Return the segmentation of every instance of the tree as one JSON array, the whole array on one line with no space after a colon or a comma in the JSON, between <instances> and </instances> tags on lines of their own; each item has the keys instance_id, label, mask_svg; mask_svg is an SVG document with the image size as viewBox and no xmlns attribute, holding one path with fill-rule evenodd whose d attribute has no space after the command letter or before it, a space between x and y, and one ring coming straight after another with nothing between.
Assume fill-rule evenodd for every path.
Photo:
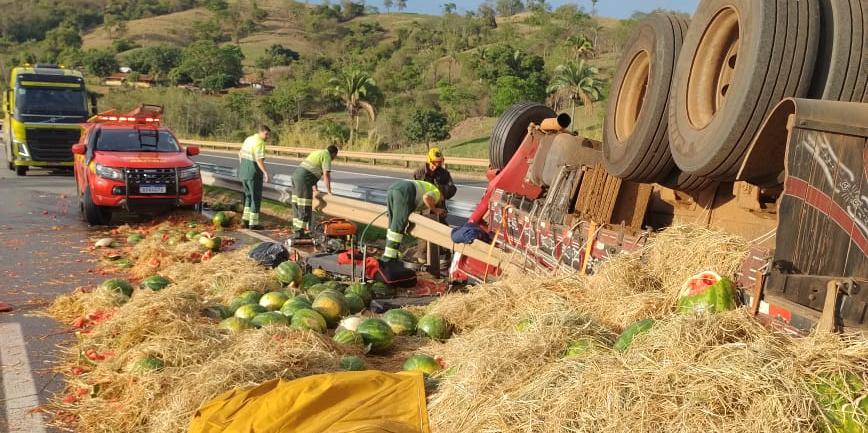
<instances>
[{"instance_id":1,"label":"tree","mask_svg":"<svg viewBox=\"0 0 868 433\"><path fill-rule=\"evenodd\" d=\"M449 137L449 133L446 116L437 108L425 107L421 107L413 110L410 114L404 129L404 134L407 139L414 143L425 143L428 150L432 141L440 141Z\"/></svg>"},{"instance_id":2,"label":"tree","mask_svg":"<svg viewBox=\"0 0 868 433\"><path fill-rule=\"evenodd\" d=\"M82 41L78 29L73 26L70 22L66 22L60 26L47 32L43 44L46 48L45 50L52 62L56 61L60 53L69 50L81 49Z\"/></svg>"},{"instance_id":3,"label":"tree","mask_svg":"<svg viewBox=\"0 0 868 433\"><path fill-rule=\"evenodd\" d=\"M396 0L396 5L398 10L401 11L405 10L407 6L407 4L406 0Z\"/></svg>"},{"instance_id":4,"label":"tree","mask_svg":"<svg viewBox=\"0 0 868 433\"><path fill-rule=\"evenodd\" d=\"M135 71L146 74L151 74L157 82L166 78L170 71L178 66L181 62L182 50L178 48L165 45L143 48L132 51L124 55L126 65Z\"/></svg>"},{"instance_id":5,"label":"tree","mask_svg":"<svg viewBox=\"0 0 868 433\"><path fill-rule=\"evenodd\" d=\"M546 89L545 82L540 74L534 74L527 78L511 76L502 76L498 78L495 84L492 88L491 97L491 107L495 115L500 115L510 106L520 102L543 102L546 95Z\"/></svg>"},{"instance_id":6,"label":"tree","mask_svg":"<svg viewBox=\"0 0 868 433\"><path fill-rule=\"evenodd\" d=\"M358 131L360 113L363 109L367 114L372 122L376 119L376 114L374 106L368 99L368 94L377 91L376 84L367 72L352 68L339 73L337 77L332 78L329 82L331 93L340 98L343 102L350 120L350 134L349 141L351 146L354 145L355 137Z\"/></svg>"},{"instance_id":7,"label":"tree","mask_svg":"<svg viewBox=\"0 0 868 433\"><path fill-rule=\"evenodd\" d=\"M195 41L183 51L180 65L172 72L178 82L190 82L208 91L217 91L236 85L243 74L242 63L244 56L239 47L234 45L219 46L212 41L206 40Z\"/></svg>"},{"instance_id":8,"label":"tree","mask_svg":"<svg viewBox=\"0 0 868 433\"><path fill-rule=\"evenodd\" d=\"M83 60L83 63L88 72L99 77L106 77L117 71L119 67L118 61L116 59L114 53L107 50L102 50L92 49L85 52Z\"/></svg>"},{"instance_id":9,"label":"tree","mask_svg":"<svg viewBox=\"0 0 868 433\"><path fill-rule=\"evenodd\" d=\"M457 9L457 5L453 2L449 2L442 5L444 15L447 15L454 14Z\"/></svg>"},{"instance_id":10,"label":"tree","mask_svg":"<svg viewBox=\"0 0 868 433\"><path fill-rule=\"evenodd\" d=\"M598 70L586 64L583 59L578 62L570 62L566 64L560 65L555 69L555 74L550 84L547 89L548 94L560 91L566 92L571 101L571 114L575 119L575 104L578 99L583 104L589 113L592 108L593 101L599 100L602 94L602 82L598 77Z\"/></svg>"},{"instance_id":11,"label":"tree","mask_svg":"<svg viewBox=\"0 0 868 433\"><path fill-rule=\"evenodd\" d=\"M268 69L275 66L287 66L300 58L299 53L280 44L274 44L265 50L265 55L256 60L256 66L261 69Z\"/></svg>"},{"instance_id":12,"label":"tree","mask_svg":"<svg viewBox=\"0 0 868 433\"><path fill-rule=\"evenodd\" d=\"M261 105L262 112L272 121L278 123L284 122L293 118L297 121L301 121L301 115L309 109L314 100L314 90L310 83L307 79L294 79L278 83L276 87L271 94L263 98Z\"/></svg>"},{"instance_id":13,"label":"tree","mask_svg":"<svg viewBox=\"0 0 868 433\"><path fill-rule=\"evenodd\" d=\"M387 13L389 13L391 8L394 6L394 1L392 0L383 0L383 4L386 9Z\"/></svg>"},{"instance_id":14,"label":"tree","mask_svg":"<svg viewBox=\"0 0 868 433\"><path fill-rule=\"evenodd\" d=\"M594 51L594 47L590 39L583 34L573 35L566 39L565 43L574 53L576 63L581 59L589 56Z\"/></svg>"},{"instance_id":15,"label":"tree","mask_svg":"<svg viewBox=\"0 0 868 433\"><path fill-rule=\"evenodd\" d=\"M490 5L485 2L478 7L477 12L480 21L484 26L492 29L497 28L496 17L496 12L494 8Z\"/></svg>"},{"instance_id":16,"label":"tree","mask_svg":"<svg viewBox=\"0 0 868 433\"><path fill-rule=\"evenodd\" d=\"M506 17L507 16L512 16L519 13L524 11L524 5L521 0L497 0L495 8L498 14L498 15Z\"/></svg>"}]
</instances>

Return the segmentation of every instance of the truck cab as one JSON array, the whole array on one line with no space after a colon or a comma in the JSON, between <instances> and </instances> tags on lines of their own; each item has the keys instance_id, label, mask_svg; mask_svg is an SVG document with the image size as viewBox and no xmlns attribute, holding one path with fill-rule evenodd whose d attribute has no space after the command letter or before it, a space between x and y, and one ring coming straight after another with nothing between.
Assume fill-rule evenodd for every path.
<instances>
[{"instance_id":1,"label":"truck cab","mask_svg":"<svg viewBox=\"0 0 868 433\"><path fill-rule=\"evenodd\" d=\"M91 225L105 225L109 223L113 212L120 209L141 214L155 214L177 208L197 209L201 205L203 190L199 167L189 158L199 153L198 148L191 146L184 149L170 130L159 123L163 108L157 106L143 105L128 113L122 114L112 111L99 114L83 125L83 130L79 142L72 146L74 157L74 170L82 217Z\"/></svg>"},{"instance_id":2,"label":"truck cab","mask_svg":"<svg viewBox=\"0 0 868 433\"><path fill-rule=\"evenodd\" d=\"M54 168L68 168L73 166L73 156L69 148L79 140L81 131L80 124L88 119L87 94L83 77L80 72L53 65L38 64L34 66L17 67L12 69L7 89L3 96L5 113L3 137L8 168L23 177L31 167Z\"/></svg>"}]
</instances>

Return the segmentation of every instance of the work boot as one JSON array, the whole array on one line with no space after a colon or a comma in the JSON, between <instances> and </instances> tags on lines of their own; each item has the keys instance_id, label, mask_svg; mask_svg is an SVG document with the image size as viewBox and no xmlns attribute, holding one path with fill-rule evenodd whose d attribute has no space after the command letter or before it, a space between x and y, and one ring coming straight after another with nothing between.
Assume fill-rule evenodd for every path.
<instances>
[{"instance_id":1,"label":"work boot","mask_svg":"<svg viewBox=\"0 0 868 433\"><path fill-rule=\"evenodd\" d=\"M250 227L249 222L250 221L244 220L242 218L241 223L241 227L245 229L249 228Z\"/></svg>"}]
</instances>

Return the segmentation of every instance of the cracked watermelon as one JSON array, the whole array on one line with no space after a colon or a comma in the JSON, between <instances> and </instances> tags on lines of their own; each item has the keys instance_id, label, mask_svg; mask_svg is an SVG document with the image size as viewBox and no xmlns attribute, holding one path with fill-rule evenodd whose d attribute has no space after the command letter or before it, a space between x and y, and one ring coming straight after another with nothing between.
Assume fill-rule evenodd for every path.
<instances>
[{"instance_id":1,"label":"cracked watermelon","mask_svg":"<svg viewBox=\"0 0 868 433\"><path fill-rule=\"evenodd\" d=\"M632 324L623 331L615 342L613 348L615 350L619 352L623 352L627 350L631 344L635 336L639 334L650 330L654 323L654 319L643 319Z\"/></svg>"},{"instance_id":2,"label":"cracked watermelon","mask_svg":"<svg viewBox=\"0 0 868 433\"><path fill-rule=\"evenodd\" d=\"M366 319L358 326L357 331L362 337L365 343L370 346L371 353L383 353L387 351L393 346L395 334L386 322L378 319Z\"/></svg>"},{"instance_id":3,"label":"cracked watermelon","mask_svg":"<svg viewBox=\"0 0 868 433\"><path fill-rule=\"evenodd\" d=\"M387 323L396 335L408 335L416 333L417 319L413 314L403 309L392 309L383 314L382 320Z\"/></svg>"},{"instance_id":4,"label":"cracked watermelon","mask_svg":"<svg viewBox=\"0 0 868 433\"><path fill-rule=\"evenodd\" d=\"M679 312L699 314L704 313L716 313L734 309L736 307L735 300L735 287L731 280L716 273L708 271L696 275L687 280L682 287L678 297L677 306Z\"/></svg>"},{"instance_id":5,"label":"cracked watermelon","mask_svg":"<svg viewBox=\"0 0 868 433\"><path fill-rule=\"evenodd\" d=\"M158 358L152 357L147 357L136 360L128 369L131 372L143 372L156 371L160 370L164 368L164 362Z\"/></svg>"},{"instance_id":6,"label":"cracked watermelon","mask_svg":"<svg viewBox=\"0 0 868 433\"><path fill-rule=\"evenodd\" d=\"M286 285L290 285L291 287L300 288L303 283L303 273L300 267L297 263L290 261L286 261L277 266L275 271L278 281Z\"/></svg>"}]
</instances>

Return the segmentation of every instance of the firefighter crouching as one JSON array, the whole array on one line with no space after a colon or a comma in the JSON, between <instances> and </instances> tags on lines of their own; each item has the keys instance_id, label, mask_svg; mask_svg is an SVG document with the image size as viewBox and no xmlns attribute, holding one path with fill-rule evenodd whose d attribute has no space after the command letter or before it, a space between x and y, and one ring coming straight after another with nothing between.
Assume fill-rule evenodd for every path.
<instances>
[{"instance_id":1,"label":"firefighter crouching","mask_svg":"<svg viewBox=\"0 0 868 433\"><path fill-rule=\"evenodd\" d=\"M293 189L292 203L293 207L293 239L310 239L309 233L312 217L313 194L317 191L317 183L321 177L324 181L328 194L332 194L330 174L332 160L338 155L338 147L330 144L327 149L314 151L295 169L292 175Z\"/></svg>"},{"instance_id":2,"label":"firefighter crouching","mask_svg":"<svg viewBox=\"0 0 868 433\"><path fill-rule=\"evenodd\" d=\"M387 233L386 246L382 257L383 261L397 260L399 255L399 248L404 236L412 212L428 210L435 216L444 215L446 210L437 206L443 201L442 195L437 186L429 182L418 180L400 180L389 187L387 194L387 214L389 223Z\"/></svg>"}]
</instances>

